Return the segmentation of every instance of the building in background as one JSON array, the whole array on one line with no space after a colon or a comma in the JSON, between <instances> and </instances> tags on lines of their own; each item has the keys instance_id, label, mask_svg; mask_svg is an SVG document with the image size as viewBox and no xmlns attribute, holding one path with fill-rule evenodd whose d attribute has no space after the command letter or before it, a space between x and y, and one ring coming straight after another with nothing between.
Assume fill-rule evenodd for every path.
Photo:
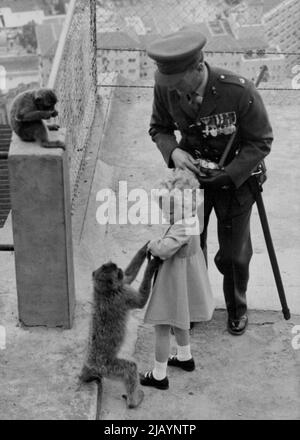
<instances>
[{"instance_id":1,"label":"building in background","mask_svg":"<svg viewBox=\"0 0 300 440\"><path fill-rule=\"evenodd\" d=\"M7 111L12 100L17 94L28 89L36 88L47 84L48 78L64 21L68 2L64 0L0 0L0 124L7 124Z\"/></svg>"},{"instance_id":2,"label":"building in background","mask_svg":"<svg viewBox=\"0 0 300 440\"><path fill-rule=\"evenodd\" d=\"M39 57L39 60L41 83L42 86L46 86L51 70L53 61L61 32L65 18L65 16L57 15L59 16L48 17L44 20L42 24L36 26L37 46L37 53Z\"/></svg>"},{"instance_id":3,"label":"building in background","mask_svg":"<svg viewBox=\"0 0 300 440\"><path fill-rule=\"evenodd\" d=\"M268 75L263 79L276 83L282 81L286 76L286 57L280 53L283 49L276 39L269 39L268 32L268 27L265 22L271 4L283 7L289 3L297 3L293 0L275 0L271 3L267 0L242 0L238 2L232 2L232 6L226 8L217 2L209 5L214 8L213 19L198 21L195 14L191 18L189 24L197 27L207 38L207 43L205 47L206 59L213 65L219 66L238 73L254 81L263 65L268 65ZM159 35L152 22L150 28L143 16L138 16L135 8L132 17L128 17L128 9L123 10L123 15L120 2L120 11L103 1L98 11L98 29L102 31L98 32L98 65L99 73L106 73L116 72L132 81L141 80L153 80L155 65L146 55L145 49L148 44ZM197 7L194 2L190 4L196 11ZM203 10L203 5L199 5L199 9ZM272 17L276 8L272 8ZM178 8L185 6L178 3ZM140 49L139 53L133 49ZM219 7L220 13L216 14Z\"/></svg>"},{"instance_id":4,"label":"building in background","mask_svg":"<svg viewBox=\"0 0 300 440\"><path fill-rule=\"evenodd\" d=\"M37 24L41 24L45 17L44 10L34 10L18 12L14 12L9 8L0 8L0 27L7 28L15 28L23 26L32 21L33 21Z\"/></svg>"},{"instance_id":5,"label":"building in background","mask_svg":"<svg viewBox=\"0 0 300 440\"><path fill-rule=\"evenodd\" d=\"M5 55L7 53L8 49L8 37L6 31L2 29L0 29L0 56Z\"/></svg>"},{"instance_id":6,"label":"building in background","mask_svg":"<svg viewBox=\"0 0 300 440\"><path fill-rule=\"evenodd\" d=\"M286 53L285 60L286 64L285 69L285 76L292 76L292 67L300 63L300 56L296 54L300 52L300 0L243 0L240 4L230 9L229 16L230 23L234 32L244 34L249 31L253 34L259 35L263 32L270 46L279 48L279 51Z\"/></svg>"},{"instance_id":7,"label":"building in background","mask_svg":"<svg viewBox=\"0 0 300 440\"><path fill-rule=\"evenodd\" d=\"M6 87L0 91L4 93L19 86L21 84L40 83L39 59L37 55L26 55L17 57L13 56L4 57L0 57L0 63L1 75L6 79L2 79L2 83Z\"/></svg>"},{"instance_id":8,"label":"building in background","mask_svg":"<svg viewBox=\"0 0 300 440\"><path fill-rule=\"evenodd\" d=\"M97 66L98 74L116 72L132 81L137 81L140 77L140 45L138 41L133 39L128 33L115 31L109 32L97 32Z\"/></svg>"},{"instance_id":9,"label":"building in background","mask_svg":"<svg viewBox=\"0 0 300 440\"><path fill-rule=\"evenodd\" d=\"M263 21L266 27L266 34L269 41L280 47L281 51L289 53L286 56L286 71L288 76L293 76L292 69L295 65L300 64L300 55L293 55L293 53L300 53L300 0L265 0L263 7Z\"/></svg>"},{"instance_id":10,"label":"building in background","mask_svg":"<svg viewBox=\"0 0 300 440\"><path fill-rule=\"evenodd\" d=\"M43 6L46 10L45 11L46 14L55 15L65 15L67 11L69 0L43 0Z\"/></svg>"},{"instance_id":11,"label":"building in background","mask_svg":"<svg viewBox=\"0 0 300 440\"><path fill-rule=\"evenodd\" d=\"M254 82L260 71L260 66L267 65L268 69L268 80L276 82L281 80L285 75L285 56L278 53L279 48L269 46L262 32L258 33L257 37L254 32L233 32L229 21L224 19L211 21L198 23L192 25L207 37L207 42L204 49L206 60L212 65L224 68L240 74ZM140 73L142 79L152 79L155 68L155 64L147 56L145 52L142 52ZM159 35L149 34L144 36L139 36L140 42L143 49ZM270 56L269 52L274 53Z\"/></svg>"},{"instance_id":12,"label":"building in background","mask_svg":"<svg viewBox=\"0 0 300 440\"><path fill-rule=\"evenodd\" d=\"M141 48L145 49L140 51L140 78L143 79L153 79L153 75L155 68L155 66L152 59L148 57L145 48L147 47L149 43L153 42L156 39L160 37L158 34L148 34L144 35L140 35L138 36Z\"/></svg>"},{"instance_id":13,"label":"building in background","mask_svg":"<svg viewBox=\"0 0 300 440\"><path fill-rule=\"evenodd\" d=\"M206 58L211 64L219 66L238 73L254 82L260 70L260 67L264 65L268 66L268 80L278 82L285 76L285 57L279 53L280 49L277 47L272 47L268 44L262 25L252 24L240 25L236 27L230 20L221 19L210 22L202 23L198 25L201 31L207 38L207 43L205 47Z\"/></svg>"},{"instance_id":14,"label":"building in background","mask_svg":"<svg viewBox=\"0 0 300 440\"><path fill-rule=\"evenodd\" d=\"M57 14L66 14L68 4L70 0L0 0L0 8L10 8L13 13L18 13L26 11L31 13L37 10L41 10L44 12L45 16Z\"/></svg>"}]
</instances>

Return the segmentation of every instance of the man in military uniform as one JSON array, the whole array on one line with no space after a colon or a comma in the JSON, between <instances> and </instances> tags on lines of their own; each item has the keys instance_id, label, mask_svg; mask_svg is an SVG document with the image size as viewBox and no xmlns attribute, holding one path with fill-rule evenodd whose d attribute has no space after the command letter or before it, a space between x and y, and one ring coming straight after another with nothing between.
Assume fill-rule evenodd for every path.
<instances>
[{"instance_id":1,"label":"man in military uniform","mask_svg":"<svg viewBox=\"0 0 300 440\"><path fill-rule=\"evenodd\" d=\"M250 218L252 206L255 201L251 183L253 173L270 150L273 138L272 130L264 104L253 83L227 70L212 67L205 62L202 50L207 40L194 26L154 41L147 49L148 56L156 62L153 109L149 133L164 157L168 167L188 168L197 174L204 192L204 229L201 235L201 244L206 256L207 228L210 214L213 208L217 216L219 249L215 257L216 266L223 275L223 286L226 305L228 313L227 330L234 335L240 335L244 333L248 324L246 294L252 250L250 234ZM219 162L231 135L238 127L238 131L233 145L223 167L214 166ZM211 168L204 176L199 171L199 158ZM176 129L181 133L181 139L178 143L175 134Z\"/></svg>"}]
</instances>

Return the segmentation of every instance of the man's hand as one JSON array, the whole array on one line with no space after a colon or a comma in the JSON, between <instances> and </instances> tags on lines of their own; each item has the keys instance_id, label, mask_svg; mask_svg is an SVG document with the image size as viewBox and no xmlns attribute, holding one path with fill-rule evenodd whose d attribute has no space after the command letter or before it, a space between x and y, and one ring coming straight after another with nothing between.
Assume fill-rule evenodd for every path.
<instances>
[{"instance_id":1,"label":"man's hand","mask_svg":"<svg viewBox=\"0 0 300 440\"><path fill-rule=\"evenodd\" d=\"M177 149L174 149L171 155L171 158L176 168L184 169L188 169L192 171L197 175L201 175L199 170L196 166L197 161L187 152L179 148L175 148Z\"/></svg>"},{"instance_id":2,"label":"man's hand","mask_svg":"<svg viewBox=\"0 0 300 440\"><path fill-rule=\"evenodd\" d=\"M198 179L201 185L201 188L214 189L223 188L221 189L226 189L232 186L234 184L233 183L229 175L223 170L219 170L215 169L217 170L210 170L208 171L206 176L202 176L198 177Z\"/></svg>"}]
</instances>

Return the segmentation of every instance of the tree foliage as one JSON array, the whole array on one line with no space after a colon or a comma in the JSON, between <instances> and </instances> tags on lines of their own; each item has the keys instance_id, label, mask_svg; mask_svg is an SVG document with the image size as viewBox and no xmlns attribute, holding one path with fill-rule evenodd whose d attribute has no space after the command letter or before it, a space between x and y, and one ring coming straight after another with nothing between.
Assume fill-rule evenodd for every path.
<instances>
[{"instance_id":1,"label":"tree foliage","mask_svg":"<svg viewBox=\"0 0 300 440\"><path fill-rule=\"evenodd\" d=\"M22 29L21 33L19 33L19 41L22 46L27 49L32 49L36 50L37 48L37 40L36 36L35 27L36 26L34 21L31 21L23 26Z\"/></svg>"},{"instance_id":2,"label":"tree foliage","mask_svg":"<svg viewBox=\"0 0 300 440\"><path fill-rule=\"evenodd\" d=\"M66 10L65 1L63 0L59 0L55 6L55 8L58 14L66 14Z\"/></svg>"}]
</instances>

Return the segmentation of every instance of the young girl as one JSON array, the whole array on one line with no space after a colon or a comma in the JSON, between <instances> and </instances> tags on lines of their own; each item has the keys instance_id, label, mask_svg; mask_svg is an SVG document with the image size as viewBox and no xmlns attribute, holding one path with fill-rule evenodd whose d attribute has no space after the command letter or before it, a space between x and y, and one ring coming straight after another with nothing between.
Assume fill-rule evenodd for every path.
<instances>
[{"instance_id":1,"label":"young girl","mask_svg":"<svg viewBox=\"0 0 300 440\"><path fill-rule=\"evenodd\" d=\"M166 189L167 196L169 203L165 203L164 196L159 198L159 205L164 216L169 218L170 225L162 237L151 241L148 245L149 252L163 260L155 280L151 297L146 310L144 321L155 325L155 360L153 369L140 376L141 385L155 387L159 389L168 389L167 365L180 368L186 371L193 371L196 367L191 353L189 335L190 322L197 322L210 320L214 310L214 303L204 257L200 245L199 233L203 230L203 218L198 218L197 212L203 203L198 181L191 172L177 169L172 171L170 178L162 182L160 187ZM177 344L177 354L170 357L170 330L172 326ZM188 214L186 210L187 197L182 197L185 189L192 190L193 198L189 197Z\"/></svg>"}]
</instances>

